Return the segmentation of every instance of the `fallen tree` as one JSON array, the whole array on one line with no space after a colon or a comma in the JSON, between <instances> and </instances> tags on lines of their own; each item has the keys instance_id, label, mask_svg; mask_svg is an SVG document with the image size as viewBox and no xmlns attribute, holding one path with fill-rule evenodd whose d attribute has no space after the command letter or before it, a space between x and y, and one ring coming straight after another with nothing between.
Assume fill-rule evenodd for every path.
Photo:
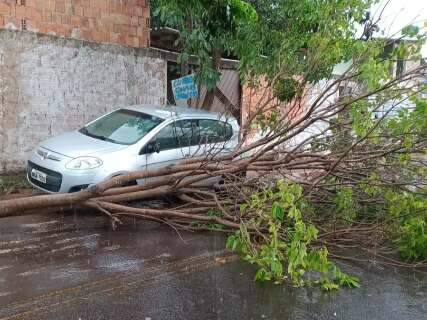
<instances>
[{"instance_id":1,"label":"fallen tree","mask_svg":"<svg viewBox=\"0 0 427 320\"><path fill-rule=\"evenodd\" d=\"M316 283L329 290L341 285L358 286L357 279L343 273L328 257L361 261L368 261L406 267L426 267L427 251L426 151L427 145L427 103L420 95L426 89L422 82L427 66L420 63L398 75L388 72L396 59L414 63L420 60L419 51L426 37L410 29L406 30L417 39L410 42L398 42L386 58L380 56L393 40L358 41L351 26L367 4L363 2L352 14L332 3L316 8L328 14L319 16L317 32L313 32L311 24L307 30L285 30L266 60L259 53L251 65L243 58L242 75L254 90L255 107L250 107L241 127L241 142L231 153L217 152L226 146L218 143L202 157L195 157L161 169L135 172L106 181L77 193L39 196L0 202L0 218L42 210L90 208L104 214L116 229L126 218L138 218L166 224L176 230L224 232L228 234L227 247L258 267L256 279L280 281L287 279L298 285ZM141 206L144 200L159 197L173 198L161 209ZM332 75L331 66L346 59L351 61L340 75ZM252 24L236 28L245 33L261 26ZM365 253L367 257L362 259L354 255L354 247ZM319 28L332 20L336 28ZM129 186L127 183L142 179L144 184ZM256 72L265 62L269 63L263 73ZM205 184L214 177L218 178L217 184ZM249 32L250 36L257 36L261 33Z\"/></svg>"},{"instance_id":2,"label":"fallen tree","mask_svg":"<svg viewBox=\"0 0 427 320\"><path fill-rule=\"evenodd\" d=\"M357 280L343 273L327 259L328 255L345 259L358 259L351 256L339 256L340 249L359 247L371 255L375 250L375 259L387 264L412 267L426 267L426 262L409 262L426 259L425 232L417 236L417 226L425 223L427 209L425 194L425 157L421 155L425 150L427 142L425 122L425 102L416 104L414 111L390 117L392 110L401 103L401 84L419 76L426 68L421 66L403 75L399 80L392 79L375 91L376 96L381 92L389 94L395 90L399 92L397 100L380 118L372 119L372 112L363 119L363 123L348 118L344 124L333 120L335 115L366 99L366 93L362 91L344 100L338 99L330 103L321 103L339 84L348 83L348 75L333 81L303 114L289 122L287 114L269 122L263 137L243 147L243 143L230 154L209 154L156 170L135 172L106 181L77 193L70 194L44 195L0 202L0 218L42 209L91 208L110 218L114 229L127 217L156 221L181 230L214 230L229 233L228 247L240 253L247 260L259 266L258 279L282 280L287 273L295 284L301 284L314 281L329 289L341 284L357 287ZM161 209L138 206L139 201L159 197L173 197L171 204ZM392 240L398 244L398 248L409 260L403 263L390 256ZM294 139L325 119L329 119L329 125L296 141ZM221 177L220 183L206 186L202 182L213 177ZM304 274L312 269L322 275L311 281ZM269 102L256 112L258 118L272 108ZM356 134L354 127L371 121L361 134ZM145 184L126 186L128 182L145 178ZM390 132L402 125L407 129L397 135ZM299 102L293 101L287 110L298 107ZM352 133L343 138L348 129ZM417 129L418 119L421 123Z\"/></svg>"}]
</instances>

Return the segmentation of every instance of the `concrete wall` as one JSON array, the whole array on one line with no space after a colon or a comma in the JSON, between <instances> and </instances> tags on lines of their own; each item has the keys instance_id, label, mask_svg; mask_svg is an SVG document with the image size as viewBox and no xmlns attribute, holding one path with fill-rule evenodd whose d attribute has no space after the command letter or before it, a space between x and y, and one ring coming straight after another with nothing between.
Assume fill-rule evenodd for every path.
<instances>
[{"instance_id":1,"label":"concrete wall","mask_svg":"<svg viewBox=\"0 0 427 320\"><path fill-rule=\"evenodd\" d=\"M39 35L27 32L0 30L0 173L15 171L23 169L29 152L42 140L65 131L77 129L90 120L117 107L141 103L164 104L166 95L166 81L167 63L158 52L148 49L134 49L113 45L101 45L80 41Z\"/></svg>"},{"instance_id":2,"label":"concrete wall","mask_svg":"<svg viewBox=\"0 0 427 320\"><path fill-rule=\"evenodd\" d=\"M56 35L61 37L74 38L102 43L112 43L125 45L133 47L149 47L150 29L150 12L148 0L0 0L0 28L19 30L26 30L46 34Z\"/></svg>"}]
</instances>

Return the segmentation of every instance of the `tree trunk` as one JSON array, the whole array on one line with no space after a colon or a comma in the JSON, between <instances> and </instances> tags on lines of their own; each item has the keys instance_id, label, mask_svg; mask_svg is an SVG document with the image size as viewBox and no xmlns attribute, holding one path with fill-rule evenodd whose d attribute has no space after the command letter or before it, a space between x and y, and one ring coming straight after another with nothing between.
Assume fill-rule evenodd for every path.
<instances>
[{"instance_id":1,"label":"tree trunk","mask_svg":"<svg viewBox=\"0 0 427 320\"><path fill-rule=\"evenodd\" d=\"M207 90L205 98L202 105L201 109L206 110L210 110L214 101L215 93L217 87L216 86L210 90ZM221 61L221 50L218 48L214 48L212 51L212 69L218 72L220 71Z\"/></svg>"}]
</instances>

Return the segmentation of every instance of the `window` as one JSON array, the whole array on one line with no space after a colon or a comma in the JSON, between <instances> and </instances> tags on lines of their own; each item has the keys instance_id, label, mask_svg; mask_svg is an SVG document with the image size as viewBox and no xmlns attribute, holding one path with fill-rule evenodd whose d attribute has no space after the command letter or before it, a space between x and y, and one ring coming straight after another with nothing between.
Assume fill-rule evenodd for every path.
<instances>
[{"instance_id":1,"label":"window","mask_svg":"<svg viewBox=\"0 0 427 320\"><path fill-rule=\"evenodd\" d=\"M197 145L199 144L199 141L197 133L198 133L198 120L182 120L176 122L176 131L179 144L182 147L187 147Z\"/></svg>"},{"instance_id":2,"label":"window","mask_svg":"<svg viewBox=\"0 0 427 320\"><path fill-rule=\"evenodd\" d=\"M161 151L170 149L174 149L179 147L176 133L176 128L174 123L167 126L160 131L156 136L155 140L158 146L160 152Z\"/></svg>"},{"instance_id":3,"label":"window","mask_svg":"<svg viewBox=\"0 0 427 320\"><path fill-rule=\"evenodd\" d=\"M199 120L200 140L200 144L210 144L214 143L225 142L231 139L233 132L231 125L220 121L212 120Z\"/></svg>"},{"instance_id":4,"label":"window","mask_svg":"<svg viewBox=\"0 0 427 320\"><path fill-rule=\"evenodd\" d=\"M160 131L155 138L155 139L160 151L166 150L214 143L225 142L229 140L233 135L233 131L231 125L220 121L212 120L179 120L167 126Z\"/></svg>"},{"instance_id":5,"label":"window","mask_svg":"<svg viewBox=\"0 0 427 320\"><path fill-rule=\"evenodd\" d=\"M157 135L155 139L159 147L159 151L178 148L187 147L198 144L198 141L196 133L198 130L197 124L197 120L180 120L169 125L161 130Z\"/></svg>"},{"instance_id":6,"label":"window","mask_svg":"<svg viewBox=\"0 0 427 320\"><path fill-rule=\"evenodd\" d=\"M81 129L80 133L97 139L119 144L130 145L137 142L153 129L161 123L163 119L140 112L134 111L132 110L120 109L101 118Z\"/></svg>"}]
</instances>

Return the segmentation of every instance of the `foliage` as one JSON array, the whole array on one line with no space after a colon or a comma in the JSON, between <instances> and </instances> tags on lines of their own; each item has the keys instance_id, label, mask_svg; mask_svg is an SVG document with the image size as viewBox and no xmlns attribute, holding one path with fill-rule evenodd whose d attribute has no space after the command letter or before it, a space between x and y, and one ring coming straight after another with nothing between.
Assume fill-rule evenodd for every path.
<instances>
[{"instance_id":1,"label":"foliage","mask_svg":"<svg viewBox=\"0 0 427 320\"><path fill-rule=\"evenodd\" d=\"M315 2L308 0L277 1L273 0L248 1L255 7L260 17L260 23L255 26L248 26L245 31L251 34L253 44L247 53L241 56L241 71L245 76L252 75L267 74L270 79L274 79L278 69L283 76L292 77L296 75L302 76L309 82L314 83L321 79L329 77L335 64L348 60L355 51L357 45L356 27L365 11L370 5L372 1L360 0L330 1ZM265 55L269 59L264 59Z\"/></svg>"},{"instance_id":2,"label":"foliage","mask_svg":"<svg viewBox=\"0 0 427 320\"><path fill-rule=\"evenodd\" d=\"M334 201L335 201L336 208L335 210L336 214L342 217L346 220L350 222L356 218L356 210L354 201L353 196L353 190L349 187L339 187L337 193L337 195Z\"/></svg>"},{"instance_id":3,"label":"foliage","mask_svg":"<svg viewBox=\"0 0 427 320\"><path fill-rule=\"evenodd\" d=\"M0 176L0 194L4 193L8 193L14 190L15 189L25 189L29 187L28 183L25 178L25 175L17 175L13 176Z\"/></svg>"},{"instance_id":4,"label":"foliage","mask_svg":"<svg viewBox=\"0 0 427 320\"><path fill-rule=\"evenodd\" d=\"M394 243L403 258L412 261L426 259L426 181L427 101L419 93L427 90L427 84L420 84L420 80L426 73L426 67L400 70L398 65L415 65L421 60L420 49L425 43L427 33L421 28L412 25L404 28L399 39L360 37L359 28L374 0L327 0L323 1L301 0L239 0L204 1L158 0L159 6L153 13L168 25L172 24L181 31L180 43L184 49L180 62L186 62L192 54L199 59L198 80L212 88L219 79L218 70L214 68L211 57L218 53L239 59L239 71L241 80L260 90L266 82L279 102L286 102L286 107L261 106L248 125L249 130L259 130L262 137L267 137L262 146L276 154L274 162L263 161L251 167L289 179L263 191L261 182L249 188L254 193L242 206L235 221L240 221L240 229L229 237L227 246L258 267L256 279L282 281L287 277L296 285L316 282L329 289L341 284L355 285L352 279L342 274L328 259L329 242L357 245L379 245L375 237ZM300 104L304 107L303 117L295 117L291 106ZM333 74L333 67L342 62L346 62L341 74ZM292 139L302 132L306 140L299 145ZM319 238L318 229L334 238ZM297 168L294 177L291 168Z\"/></svg>"},{"instance_id":5,"label":"foliage","mask_svg":"<svg viewBox=\"0 0 427 320\"><path fill-rule=\"evenodd\" d=\"M294 184L288 184L283 181L278 181L276 186L252 195L250 202L242 206L243 215L253 215L249 222L241 225L241 229L227 239L227 248L237 252L247 261L258 266L258 270L254 279L261 281L270 280L281 282L289 277L292 284L299 286L309 284L319 284L322 288L327 290L336 289L340 285L355 287L359 286L357 278L349 276L340 271L338 267L328 259L328 250L323 247L318 248L314 245L319 232L306 216L309 216L310 206L302 197L303 188ZM269 228L267 232L261 237L254 237L249 228Z\"/></svg>"},{"instance_id":6,"label":"foliage","mask_svg":"<svg viewBox=\"0 0 427 320\"><path fill-rule=\"evenodd\" d=\"M427 259L427 198L407 193L398 192L391 190L387 190L385 194L390 220L391 231L396 245L403 258L410 260L422 260Z\"/></svg>"},{"instance_id":7,"label":"foliage","mask_svg":"<svg viewBox=\"0 0 427 320\"><path fill-rule=\"evenodd\" d=\"M276 80L273 86L273 90L274 94L280 101L285 102L290 102L292 99L300 97L302 95L300 83L298 81L291 78L283 78L285 79L280 79Z\"/></svg>"},{"instance_id":8,"label":"foliage","mask_svg":"<svg viewBox=\"0 0 427 320\"><path fill-rule=\"evenodd\" d=\"M211 58L217 54L234 54L232 42L245 40L240 32L241 27L245 25L257 23L258 16L252 6L245 1L237 0L222 0L218 1L196 0L187 1L179 0L157 0L153 11L153 15L159 18L165 25L174 26L180 30L180 37L179 41L182 46L183 51L180 57L180 62L186 63L190 55L196 56L199 59L198 80L209 88L214 87L219 79L219 73L212 64Z\"/></svg>"},{"instance_id":9,"label":"foliage","mask_svg":"<svg viewBox=\"0 0 427 320\"><path fill-rule=\"evenodd\" d=\"M427 259L427 214L425 213L418 216L411 215L407 219L403 219L399 227L397 236L395 242L403 258L410 260L419 260L421 261Z\"/></svg>"},{"instance_id":10,"label":"foliage","mask_svg":"<svg viewBox=\"0 0 427 320\"><path fill-rule=\"evenodd\" d=\"M319 2L308 0L294 0L290 1L266 0L259 1L227 0L215 1L193 0L189 1L177 0L157 0L152 3L152 10L154 17L161 20L164 25L176 27L181 31L179 41L183 49L181 61L186 62L190 55L195 55L199 61L198 79L212 88L218 80L218 72L212 68L211 58L215 50L238 59L240 64L239 69L242 79L249 80L255 76L266 75L273 83L278 71L283 75L282 79L291 79L295 76L303 76L308 82L316 82L321 79L329 77L335 64L348 59L356 52L363 50L356 40L356 25L372 2L371 0L346 0L340 1L330 0Z\"/></svg>"}]
</instances>

